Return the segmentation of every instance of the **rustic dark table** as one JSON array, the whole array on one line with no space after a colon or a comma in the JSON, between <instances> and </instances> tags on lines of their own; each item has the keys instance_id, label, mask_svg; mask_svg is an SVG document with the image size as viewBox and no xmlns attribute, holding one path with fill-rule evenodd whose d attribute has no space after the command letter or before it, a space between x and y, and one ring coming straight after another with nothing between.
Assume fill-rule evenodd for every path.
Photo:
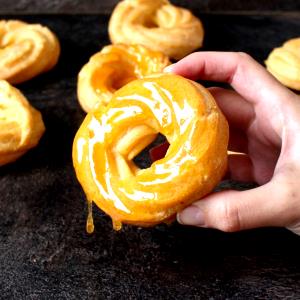
<instances>
[{"instance_id":1,"label":"rustic dark table","mask_svg":"<svg viewBox=\"0 0 300 300\"><path fill-rule=\"evenodd\" d=\"M84 195L74 175L71 158L71 146L74 135L85 115L76 101L76 77L81 67L92 54L108 43L107 24L114 1L29 0L9 1L0 0L1 18L17 18L30 22L40 22L50 27L58 36L61 42L62 54L57 67L52 71L19 86L34 106L41 110L47 130L38 147L31 151L16 163L0 168L0 299L201 299L300 299L300 238L285 229L266 228L231 234L216 231L183 227L176 224L169 226L162 225L149 229L126 226L121 232L114 232L108 217L95 208L95 232L92 236L85 233L86 208ZM279 45L286 39L300 35L300 0L264 1L223 0L183 1L173 1L189 8L202 19L206 30L204 50L246 51L262 63L272 48ZM243 189L248 185L233 185Z\"/></svg>"}]
</instances>

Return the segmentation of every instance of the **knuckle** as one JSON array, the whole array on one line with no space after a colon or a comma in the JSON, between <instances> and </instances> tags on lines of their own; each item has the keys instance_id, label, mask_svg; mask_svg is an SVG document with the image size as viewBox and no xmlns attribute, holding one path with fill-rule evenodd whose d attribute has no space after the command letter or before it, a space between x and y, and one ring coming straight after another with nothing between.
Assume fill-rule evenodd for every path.
<instances>
[{"instance_id":1,"label":"knuckle","mask_svg":"<svg viewBox=\"0 0 300 300\"><path fill-rule=\"evenodd\" d=\"M221 203L219 208L220 214L220 218L219 229L225 232L235 232L241 230L241 223L238 209L235 205L231 203L226 201L226 202Z\"/></svg>"},{"instance_id":2,"label":"knuckle","mask_svg":"<svg viewBox=\"0 0 300 300\"><path fill-rule=\"evenodd\" d=\"M296 188L290 187L286 187L282 192L278 201L276 213L280 216L283 216L280 218L278 217L281 226L291 226L291 224L293 224L292 228L297 228L299 231L300 227L300 222L299 224L300 216L300 196L299 192ZM295 223L297 223L297 226L295 226Z\"/></svg>"},{"instance_id":3,"label":"knuckle","mask_svg":"<svg viewBox=\"0 0 300 300\"><path fill-rule=\"evenodd\" d=\"M286 178L293 177L289 173L290 169L286 168L287 173L283 175L287 176L277 184L281 187L280 188L276 188L276 197L280 202L285 203L290 199L299 198L299 194L297 186L299 184L293 180L287 180Z\"/></svg>"},{"instance_id":4,"label":"knuckle","mask_svg":"<svg viewBox=\"0 0 300 300\"><path fill-rule=\"evenodd\" d=\"M274 204L272 208L272 213L275 218L277 226L287 226L292 223L300 219L300 192L298 188L299 184L297 179L288 179L284 179L279 181L274 182L272 202ZM297 175L293 177L298 178Z\"/></svg>"},{"instance_id":5,"label":"knuckle","mask_svg":"<svg viewBox=\"0 0 300 300\"><path fill-rule=\"evenodd\" d=\"M244 52L237 52L238 57L242 60L253 60L252 58L248 53Z\"/></svg>"},{"instance_id":6,"label":"knuckle","mask_svg":"<svg viewBox=\"0 0 300 300\"><path fill-rule=\"evenodd\" d=\"M300 196L299 189L298 191L297 184L293 183L285 183L287 184L283 184L280 190L279 189L278 199L280 206L282 210L289 210L291 206L292 207L297 206L294 204L299 204Z\"/></svg>"},{"instance_id":7,"label":"knuckle","mask_svg":"<svg viewBox=\"0 0 300 300\"><path fill-rule=\"evenodd\" d=\"M287 199L291 199L296 197L294 189L293 190L289 184L286 184L282 186L280 193L280 197L279 199L284 201L284 203Z\"/></svg>"}]
</instances>

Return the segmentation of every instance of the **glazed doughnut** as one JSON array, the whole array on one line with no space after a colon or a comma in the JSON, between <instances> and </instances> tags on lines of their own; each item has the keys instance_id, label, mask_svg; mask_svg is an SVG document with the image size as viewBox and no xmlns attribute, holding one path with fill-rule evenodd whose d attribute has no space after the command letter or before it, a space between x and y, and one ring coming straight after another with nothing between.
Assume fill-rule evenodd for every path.
<instances>
[{"instance_id":1,"label":"glazed doughnut","mask_svg":"<svg viewBox=\"0 0 300 300\"><path fill-rule=\"evenodd\" d=\"M3 80L0 80L0 166L14 161L17 159L30 149L36 146L44 132L45 129L40 112L31 106L21 92L12 86L7 82Z\"/></svg>"},{"instance_id":2,"label":"glazed doughnut","mask_svg":"<svg viewBox=\"0 0 300 300\"><path fill-rule=\"evenodd\" d=\"M112 43L141 44L153 50L162 52L168 56L175 59L180 59L198 48L202 46L204 32L202 24L200 20L192 14L189 10L172 5L168 0L125 0L118 3L113 12L109 22L109 35Z\"/></svg>"},{"instance_id":3,"label":"glazed doughnut","mask_svg":"<svg viewBox=\"0 0 300 300\"><path fill-rule=\"evenodd\" d=\"M13 84L21 83L34 77L39 74L47 71L54 67L58 60L60 49L59 43L55 35L46 27L36 24L31 25L24 22L12 20L8 21L2 20L0 22L0 45L1 49L0 56L0 78L8 81Z\"/></svg>"},{"instance_id":4,"label":"glazed doughnut","mask_svg":"<svg viewBox=\"0 0 300 300\"><path fill-rule=\"evenodd\" d=\"M280 82L288 87L296 90L300 90L300 38L294 38L284 43L282 47L274 49L270 54L268 58L265 63L269 72L273 74Z\"/></svg>"},{"instance_id":5,"label":"glazed doughnut","mask_svg":"<svg viewBox=\"0 0 300 300\"><path fill-rule=\"evenodd\" d=\"M89 61L81 70L78 77L78 84L77 91L79 102L83 109L87 112L91 111L97 103L101 105L107 105L115 91L130 81L155 73L161 73L166 66L170 64L168 57L161 53L156 51L149 50L143 46L139 45L129 45L120 44L116 45L110 45L105 47L99 52L92 56Z\"/></svg>"},{"instance_id":6,"label":"glazed doughnut","mask_svg":"<svg viewBox=\"0 0 300 300\"><path fill-rule=\"evenodd\" d=\"M157 51L152 51L141 45L130 45L118 44L105 46L102 50L91 57L89 61L81 70L78 77L78 99L83 109L87 112L91 111L97 103L103 105L107 105L115 91L130 81L155 73L161 73L165 67L170 64L168 57Z\"/></svg>"},{"instance_id":7,"label":"glazed doughnut","mask_svg":"<svg viewBox=\"0 0 300 300\"><path fill-rule=\"evenodd\" d=\"M149 226L172 220L177 212L210 192L222 178L227 166L228 125L225 118L219 109L210 93L200 85L177 75L167 74L162 74L130 82L114 94L108 106L100 107L87 115L76 135L73 146L73 162L78 180L81 184L89 202L95 202L98 207L111 216L115 229L120 229L122 223L144 226ZM133 163L133 158L155 139L158 133L162 133L167 139L170 145L165 157L156 161L148 169L140 169Z\"/></svg>"}]
</instances>

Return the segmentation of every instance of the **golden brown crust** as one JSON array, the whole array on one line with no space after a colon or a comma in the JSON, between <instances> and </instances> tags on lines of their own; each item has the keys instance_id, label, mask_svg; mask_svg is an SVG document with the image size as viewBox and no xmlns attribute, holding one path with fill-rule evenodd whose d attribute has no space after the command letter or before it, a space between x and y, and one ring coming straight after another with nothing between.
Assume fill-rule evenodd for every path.
<instances>
[{"instance_id":1,"label":"golden brown crust","mask_svg":"<svg viewBox=\"0 0 300 300\"><path fill-rule=\"evenodd\" d=\"M45 129L40 112L31 106L21 92L12 86L7 82L3 80L0 80L0 166L14 161L17 159L29 150L37 145Z\"/></svg>"},{"instance_id":2,"label":"golden brown crust","mask_svg":"<svg viewBox=\"0 0 300 300\"><path fill-rule=\"evenodd\" d=\"M101 51L93 55L87 64L83 66L78 76L78 82L77 89L78 99L81 106L87 113L94 108L96 104L103 105L107 105L109 102L115 91L130 81L155 73L162 72L165 67L170 64L168 57L159 52L150 50L143 46L139 45L129 45L120 44L105 46Z\"/></svg>"},{"instance_id":3,"label":"golden brown crust","mask_svg":"<svg viewBox=\"0 0 300 300\"><path fill-rule=\"evenodd\" d=\"M73 146L73 161L77 176L86 194L89 201L94 201L98 207L111 216L116 228L120 228L121 223L125 223L143 226L152 226L161 222L167 222L172 219L177 212L209 193L221 179L227 167L228 124L208 90L196 83L176 75L166 74L161 74L131 82L116 92L107 107L98 109L88 114L76 135ZM141 150L152 142L158 132L165 135L170 144L167 154L164 158L156 161L148 169L140 170L132 160Z\"/></svg>"},{"instance_id":4,"label":"golden brown crust","mask_svg":"<svg viewBox=\"0 0 300 300\"><path fill-rule=\"evenodd\" d=\"M204 30L201 21L192 14L189 10L172 5L169 1L161 0L125 0L119 2L115 8L109 22L109 35L112 43L141 44L153 50L162 52L169 57L176 59L180 59L203 45Z\"/></svg>"},{"instance_id":5,"label":"golden brown crust","mask_svg":"<svg viewBox=\"0 0 300 300\"><path fill-rule=\"evenodd\" d=\"M284 43L282 47L276 48L271 52L268 58L265 63L269 72L273 74L280 82L288 87L296 90L300 90L300 38L294 38Z\"/></svg>"},{"instance_id":6,"label":"golden brown crust","mask_svg":"<svg viewBox=\"0 0 300 300\"><path fill-rule=\"evenodd\" d=\"M41 73L48 71L55 66L58 60L60 52L60 46L57 37L46 27L36 24L28 24L24 22L13 20L6 21L2 20L0 23L0 45L1 49L0 54L0 78L8 81L14 84L20 83L30 79Z\"/></svg>"}]
</instances>

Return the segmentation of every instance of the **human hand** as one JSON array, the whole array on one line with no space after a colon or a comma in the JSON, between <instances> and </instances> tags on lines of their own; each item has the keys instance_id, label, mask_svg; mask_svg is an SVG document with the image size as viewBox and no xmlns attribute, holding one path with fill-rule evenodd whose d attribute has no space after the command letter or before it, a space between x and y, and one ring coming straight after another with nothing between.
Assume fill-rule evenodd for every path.
<instances>
[{"instance_id":1,"label":"human hand","mask_svg":"<svg viewBox=\"0 0 300 300\"><path fill-rule=\"evenodd\" d=\"M209 88L229 123L230 131L229 150L244 153L246 155L236 154L229 155L229 178L240 181L253 181L259 184L259 187L245 191L239 191L229 190L213 193L194 203L178 214L177 219L181 224L218 229L228 232L267 226L283 226L300 235L300 124L300 97L283 86L260 65L248 55L243 53L207 52L198 52L190 55L175 64L167 67L166 72L172 72L194 80L199 79L230 83L235 91L218 88Z\"/></svg>"}]
</instances>

